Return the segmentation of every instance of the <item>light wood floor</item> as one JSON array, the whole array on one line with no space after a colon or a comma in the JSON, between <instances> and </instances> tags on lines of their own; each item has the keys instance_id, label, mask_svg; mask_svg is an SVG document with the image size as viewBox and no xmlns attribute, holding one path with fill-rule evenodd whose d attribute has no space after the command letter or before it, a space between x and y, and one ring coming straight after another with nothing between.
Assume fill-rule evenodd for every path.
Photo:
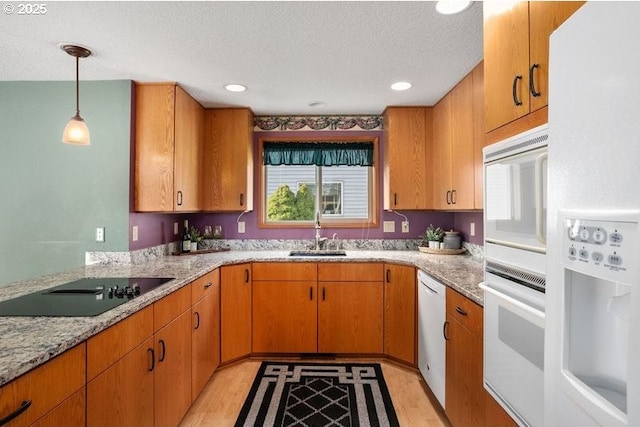
<instances>
[{"instance_id":1,"label":"light wood floor","mask_svg":"<svg viewBox=\"0 0 640 427\"><path fill-rule=\"evenodd\" d=\"M222 427L233 426L250 389L262 360L249 359L220 369L215 373L183 419L179 427ZM426 389L426 385L418 373L388 361L382 360L380 364L401 426L412 427L451 427L432 393ZM322 360L322 362L369 362L373 360Z\"/></svg>"}]
</instances>

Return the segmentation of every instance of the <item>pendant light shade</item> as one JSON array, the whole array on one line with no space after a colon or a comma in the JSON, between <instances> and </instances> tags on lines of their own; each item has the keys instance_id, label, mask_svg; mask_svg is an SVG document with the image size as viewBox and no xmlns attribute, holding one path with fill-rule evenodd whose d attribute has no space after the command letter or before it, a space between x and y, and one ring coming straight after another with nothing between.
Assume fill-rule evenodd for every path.
<instances>
[{"instance_id":1,"label":"pendant light shade","mask_svg":"<svg viewBox=\"0 0 640 427\"><path fill-rule=\"evenodd\" d=\"M59 47L70 55L76 57L76 110L75 114L66 125L63 133L62 140L65 143L77 145L90 145L90 134L87 125L80 115L79 104L79 58L85 58L91 55L91 51L84 47L76 45L64 44Z\"/></svg>"}]
</instances>

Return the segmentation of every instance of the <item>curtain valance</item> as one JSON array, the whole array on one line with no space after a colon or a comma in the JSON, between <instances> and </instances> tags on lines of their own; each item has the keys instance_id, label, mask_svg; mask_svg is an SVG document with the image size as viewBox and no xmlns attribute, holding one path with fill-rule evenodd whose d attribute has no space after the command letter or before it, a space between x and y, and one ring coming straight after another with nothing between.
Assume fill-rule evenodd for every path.
<instances>
[{"instance_id":1,"label":"curtain valance","mask_svg":"<svg viewBox=\"0 0 640 427\"><path fill-rule=\"evenodd\" d=\"M350 142L314 141L296 142L279 141L275 142L263 142L263 165L306 165L329 166L373 166L374 158L374 147L372 142Z\"/></svg>"}]
</instances>

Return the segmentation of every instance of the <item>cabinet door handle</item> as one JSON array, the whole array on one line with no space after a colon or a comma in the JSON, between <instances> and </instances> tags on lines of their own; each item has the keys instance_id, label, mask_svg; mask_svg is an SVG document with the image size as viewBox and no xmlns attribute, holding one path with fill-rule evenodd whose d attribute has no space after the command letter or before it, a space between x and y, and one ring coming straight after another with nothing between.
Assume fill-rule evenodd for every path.
<instances>
[{"instance_id":1,"label":"cabinet door handle","mask_svg":"<svg viewBox=\"0 0 640 427\"><path fill-rule=\"evenodd\" d=\"M325 288L323 285L322 292L322 300L325 301L326 293Z\"/></svg>"},{"instance_id":2,"label":"cabinet door handle","mask_svg":"<svg viewBox=\"0 0 640 427\"><path fill-rule=\"evenodd\" d=\"M455 189L451 191L451 204L456 204L456 191Z\"/></svg>"},{"instance_id":3,"label":"cabinet door handle","mask_svg":"<svg viewBox=\"0 0 640 427\"><path fill-rule=\"evenodd\" d=\"M518 100L517 93L517 82L522 79L522 75L516 75L514 78L512 88L512 92L513 100L515 105L518 106L522 105L522 101Z\"/></svg>"},{"instance_id":4,"label":"cabinet door handle","mask_svg":"<svg viewBox=\"0 0 640 427\"><path fill-rule=\"evenodd\" d=\"M310 289L310 293L309 294L310 300L313 300L313 287L308 288Z\"/></svg>"},{"instance_id":5,"label":"cabinet door handle","mask_svg":"<svg viewBox=\"0 0 640 427\"><path fill-rule=\"evenodd\" d=\"M240 206L243 206L244 204L244 194L242 193L240 193L240 199L239 197Z\"/></svg>"},{"instance_id":6,"label":"cabinet door handle","mask_svg":"<svg viewBox=\"0 0 640 427\"><path fill-rule=\"evenodd\" d=\"M386 275L385 279L387 283L390 283L390 269L387 269L386 271Z\"/></svg>"},{"instance_id":7,"label":"cabinet door handle","mask_svg":"<svg viewBox=\"0 0 640 427\"><path fill-rule=\"evenodd\" d=\"M249 283L249 277L250 279L249 271L248 269L245 269L245 283Z\"/></svg>"},{"instance_id":8,"label":"cabinet door handle","mask_svg":"<svg viewBox=\"0 0 640 427\"><path fill-rule=\"evenodd\" d=\"M199 329L200 321L200 317L199 312L195 312L194 315L196 322L194 329L195 330Z\"/></svg>"},{"instance_id":9,"label":"cabinet door handle","mask_svg":"<svg viewBox=\"0 0 640 427\"><path fill-rule=\"evenodd\" d=\"M467 316L468 313L465 310L458 306L456 306L456 312L464 316Z\"/></svg>"},{"instance_id":10,"label":"cabinet door handle","mask_svg":"<svg viewBox=\"0 0 640 427\"><path fill-rule=\"evenodd\" d=\"M163 362L165 360L166 352L166 345L164 341L165 340L160 339L159 342L159 343L161 347L161 354L159 358L159 362Z\"/></svg>"},{"instance_id":11,"label":"cabinet door handle","mask_svg":"<svg viewBox=\"0 0 640 427\"><path fill-rule=\"evenodd\" d=\"M0 426L7 424L11 421L16 418L23 413L31 406L32 402L31 400L26 400L21 402L21 406L18 408L13 412L0 420Z\"/></svg>"},{"instance_id":12,"label":"cabinet door handle","mask_svg":"<svg viewBox=\"0 0 640 427\"><path fill-rule=\"evenodd\" d=\"M446 201L447 205L450 205L451 203L451 192L449 189L446 193Z\"/></svg>"},{"instance_id":13,"label":"cabinet door handle","mask_svg":"<svg viewBox=\"0 0 640 427\"><path fill-rule=\"evenodd\" d=\"M534 70L538 68L539 68L539 64L535 63L533 64L532 64L529 70L529 86L530 92L533 97L538 97L542 94L535 89L534 75Z\"/></svg>"},{"instance_id":14,"label":"cabinet door handle","mask_svg":"<svg viewBox=\"0 0 640 427\"><path fill-rule=\"evenodd\" d=\"M183 201L183 196L182 191L178 191L177 194L177 205L180 206L182 205Z\"/></svg>"},{"instance_id":15,"label":"cabinet door handle","mask_svg":"<svg viewBox=\"0 0 640 427\"><path fill-rule=\"evenodd\" d=\"M394 193L394 206L398 205L397 204L397 193Z\"/></svg>"},{"instance_id":16,"label":"cabinet door handle","mask_svg":"<svg viewBox=\"0 0 640 427\"><path fill-rule=\"evenodd\" d=\"M446 321L443 324L443 336L445 340L449 340L449 336L447 334L447 327L449 323L450 322Z\"/></svg>"},{"instance_id":17,"label":"cabinet door handle","mask_svg":"<svg viewBox=\"0 0 640 427\"><path fill-rule=\"evenodd\" d=\"M154 370L155 366L155 352L153 348L148 348L148 352L150 355L150 362L151 360L150 367L148 368L148 372L152 372Z\"/></svg>"}]
</instances>

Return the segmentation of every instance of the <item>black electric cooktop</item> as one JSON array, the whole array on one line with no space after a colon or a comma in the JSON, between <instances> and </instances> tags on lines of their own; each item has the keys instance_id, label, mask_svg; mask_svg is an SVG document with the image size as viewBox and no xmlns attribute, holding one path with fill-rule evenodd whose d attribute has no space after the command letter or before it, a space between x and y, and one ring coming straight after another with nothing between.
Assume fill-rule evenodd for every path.
<instances>
[{"instance_id":1,"label":"black electric cooktop","mask_svg":"<svg viewBox=\"0 0 640 427\"><path fill-rule=\"evenodd\" d=\"M0 316L67 316L71 317L94 316L103 313L145 293L175 278L158 278L138 277L136 278L85 278L8 300L0 302Z\"/></svg>"}]
</instances>

